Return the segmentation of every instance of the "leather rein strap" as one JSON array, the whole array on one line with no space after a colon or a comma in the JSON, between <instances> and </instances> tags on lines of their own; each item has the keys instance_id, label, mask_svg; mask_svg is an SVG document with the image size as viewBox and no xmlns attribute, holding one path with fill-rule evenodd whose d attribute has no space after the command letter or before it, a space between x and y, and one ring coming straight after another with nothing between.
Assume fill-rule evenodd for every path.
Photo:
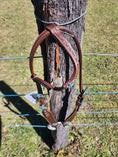
<instances>
[{"instance_id":1,"label":"leather rein strap","mask_svg":"<svg viewBox=\"0 0 118 157\"><path fill-rule=\"evenodd\" d=\"M79 72L80 82L80 94L77 99L75 108L71 115L64 121L63 125L65 126L67 123L72 121L76 114L84 98L84 93L82 83L82 55L80 46L79 42L77 38L71 31L64 27L58 26L54 25L56 24L50 24L52 25L48 25L44 31L39 35L34 44L31 51L30 56L30 69L32 76L31 76L34 82L36 82L36 84L41 84L45 86L49 89L51 89L55 90L60 91L69 87L76 78ZM54 38L57 42L60 45L65 49L67 53L71 58L74 65L74 71L72 75L68 81L64 83L61 87L57 87L44 80L43 80L36 75L34 71L33 62L34 56L36 52L36 51L39 46L46 38L50 36L50 35L54 37ZM45 118L49 123L49 124L53 125L57 123L58 123L53 114L51 111L45 108L43 108L43 114ZM78 56L77 56L68 40L66 38L63 34L62 31L70 34L74 40L78 50ZM39 102L40 102L45 105L46 104L44 99L40 98L39 97ZM78 58L79 55L79 60Z\"/></svg>"}]
</instances>

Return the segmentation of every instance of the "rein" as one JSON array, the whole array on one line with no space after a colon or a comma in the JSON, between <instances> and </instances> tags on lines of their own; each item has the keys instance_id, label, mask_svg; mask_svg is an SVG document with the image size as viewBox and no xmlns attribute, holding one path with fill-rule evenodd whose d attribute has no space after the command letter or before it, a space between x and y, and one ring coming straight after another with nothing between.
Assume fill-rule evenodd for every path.
<instances>
[{"instance_id":1,"label":"rein","mask_svg":"<svg viewBox=\"0 0 118 157\"><path fill-rule=\"evenodd\" d=\"M37 87L38 89L38 93L37 98L40 104L44 118L48 121L51 126L55 127L61 123L57 121L51 111L47 109L47 104L45 98L45 97L42 93L41 85L45 86L49 89L55 90L57 91L61 91L68 88L70 85L70 87L73 86L73 82L76 78L79 72L80 88L80 94L77 99L74 111L72 113L63 123L63 126L67 126L66 125L73 120L83 101L84 97L86 93L86 89L85 91L83 90L82 79L82 54L79 42L77 38L71 31L66 28L61 26L56 26L55 24L51 24L46 27L46 28L38 37L35 42L32 48L30 55L30 65L31 77L34 82L36 82ZM50 35L54 37L54 38L57 42L60 45L65 49L67 53L70 57L74 65L74 71L72 75L61 87L57 87L44 80L43 80L35 74L33 63L34 56L38 47L46 38L50 36ZM66 38L63 34L62 32L69 33L74 40L75 43L78 51L78 56L77 56L68 40ZM79 55L79 60L78 58Z\"/></svg>"}]
</instances>

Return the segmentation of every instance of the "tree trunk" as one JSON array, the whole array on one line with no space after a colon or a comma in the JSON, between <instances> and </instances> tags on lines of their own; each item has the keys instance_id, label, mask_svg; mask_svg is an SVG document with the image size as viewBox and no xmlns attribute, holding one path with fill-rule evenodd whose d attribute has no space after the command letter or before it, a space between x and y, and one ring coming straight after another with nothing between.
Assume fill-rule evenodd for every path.
<instances>
[{"instance_id":1,"label":"tree trunk","mask_svg":"<svg viewBox=\"0 0 118 157\"><path fill-rule=\"evenodd\" d=\"M32 0L33 3L35 8L35 14L40 18L46 21L55 21L59 23L64 23L76 18L82 14L86 9L87 0ZM57 44L53 39L49 38L41 45L42 51L42 53L44 61L44 68L45 80L49 82L50 82L56 86L60 86L69 79L73 72L73 68L74 68L71 60L64 51L63 48L59 48L60 62L60 67L59 71L57 66L56 59L56 52ZM62 91L57 91L51 90L49 91L50 103L50 108L54 115L57 120L63 122L72 112L74 96L76 82L75 80L74 85L74 86ZM52 147L54 150L58 150L63 147L67 147L68 143L69 126L64 127L61 123L57 128L57 130L52 132L55 142ZM82 45L82 33L84 29L85 16L84 15L81 19L72 24L65 26L68 28L76 35L81 45ZM38 20L37 19L38 29L39 33L43 31L45 27L45 25ZM77 52L74 42L70 36L69 35L65 35L75 50L76 54Z\"/></svg>"}]
</instances>

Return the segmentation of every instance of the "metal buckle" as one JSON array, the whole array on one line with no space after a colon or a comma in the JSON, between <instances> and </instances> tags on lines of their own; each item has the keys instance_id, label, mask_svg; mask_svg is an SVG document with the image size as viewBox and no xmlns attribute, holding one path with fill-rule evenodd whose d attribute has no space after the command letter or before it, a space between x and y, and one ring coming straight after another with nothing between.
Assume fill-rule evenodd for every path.
<instances>
[{"instance_id":1,"label":"metal buckle","mask_svg":"<svg viewBox=\"0 0 118 157\"><path fill-rule=\"evenodd\" d=\"M45 110L43 109L47 109L48 105L45 100L47 100L47 99L46 95L42 94L37 94L36 97L39 102L40 105L39 104L40 109ZM40 102L41 100L42 98L42 102L45 102L43 103ZM43 100L44 100L45 101L43 101Z\"/></svg>"},{"instance_id":2,"label":"metal buckle","mask_svg":"<svg viewBox=\"0 0 118 157\"><path fill-rule=\"evenodd\" d=\"M65 126L71 126L72 124L72 123L68 121L69 122L66 122Z\"/></svg>"},{"instance_id":3,"label":"metal buckle","mask_svg":"<svg viewBox=\"0 0 118 157\"><path fill-rule=\"evenodd\" d=\"M47 99L46 95L42 94L37 94L36 97L37 99L41 98L42 99L47 100Z\"/></svg>"},{"instance_id":4,"label":"metal buckle","mask_svg":"<svg viewBox=\"0 0 118 157\"><path fill-rule=\"evenodd\" d=\"M77 100L76 103L77 106L80 106L84 104L83 97L86 96L84 95L88 93L88 88L86 88L86 89L82 91L79 95Z\"/></svg>"},{"instance_id":5,"label":"metal buckle","mask_svg":"<svg viewBox=\"0 0 118 157\"><path fill-rule=\"evenodd\" d=\"M53 127L50 123L49 125L48 123L47 128L52 131L56 130L56 127Z\"/></svg>"},{"instance_id":6,"label":"metal buckle","mask_svg":"<svg viewBox=\"0 0 118 157\"><path fill-rule=\"evenodd\" d=\"M56 130L56 127L61 124L63 123L61 122L56 122L58 123L49 124L48 123L47 128L52 131Z\"/></svg>"}]
</instances>

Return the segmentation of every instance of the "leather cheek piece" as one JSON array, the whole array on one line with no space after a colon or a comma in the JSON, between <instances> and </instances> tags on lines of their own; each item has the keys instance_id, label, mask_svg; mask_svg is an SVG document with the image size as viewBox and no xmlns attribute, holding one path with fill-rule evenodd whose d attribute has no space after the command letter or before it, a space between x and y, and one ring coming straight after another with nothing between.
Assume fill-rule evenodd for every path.
<instances>
[{"instance_id":1,"label":"leather cheek piece","mask_svg":"<svg viewBox=\"0 0 118 157\"><path fill-rule=\"evenodd\" d=\"M64 27L53 25L55 24L50 24L52 25L47 26L46 30L45 30L39 35L34 44L31 51L30 56L30 70L32 75L32 79L36 82L38 82L43 85L50 89L54 89L55 90L60 91L66 88L68 88L68 86L70 86L73 81L77 76L79 72L79 64L80 66L80 72L81 70L81 64L82 60L81 53L81 49L78 41L74 34L71 31ZM57 42L65 49L67 53L71 58L74 65L74 71L72 75L68 81L64 83L61 87L56 87L44 80L43 80L36 75L34 71L33 62L34 56L36 52L37 49L42 42L50 35L52 35ZM66 38L61 31L67 32L67 33L71 34L74 40L78 50L79 59L78 61L78 57L75 53L71 45L67 39ZM80 84L82 84L81 82Z\"/></svg>"}]
</instances>

